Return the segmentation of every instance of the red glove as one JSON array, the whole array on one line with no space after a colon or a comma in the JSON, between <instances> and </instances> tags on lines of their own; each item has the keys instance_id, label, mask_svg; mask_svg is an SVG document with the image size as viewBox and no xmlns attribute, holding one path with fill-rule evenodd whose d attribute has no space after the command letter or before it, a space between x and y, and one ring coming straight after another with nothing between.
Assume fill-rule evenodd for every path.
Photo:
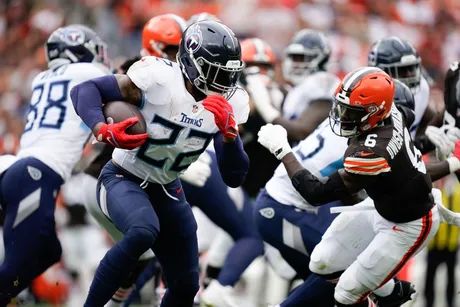
<instances>
[{"instance_id":1,"label":"red glove","mask_svg":"<svg viewBox=\"0 0 460 307\"><path fill-rule=\"evenodd\" d=\"M131 150L142 145L148 137L147 133L143 134L131 135L126 133L125 130L139 121L138 117L132 117L118 123L103 124L100 128L97 134L97 141L107 143L113 146L118 148L127 149Z\"/></svg>"},{"instance_id":2,"label":"red glove","mask_svg":"<svg viewBox=\"0 0 460 307\"><path fill-rule=\"evenodd\" d=\"M455 143L455 147L453 152L453 156L459 159L460 161L460 142L458 139Z\"/></svg>"},{"instance_id":3,"label":"red glove","mask_svg":"<svg viewBox=\"0 0 460 307\"><path fill-rule=\"evenodd\" d=\"M202 103L205 109L213 113L215 122L217 126L222 133L224 137L232 139L236 138L238 134L237 126L234 118L233 109L226 99L220 96L212 95L205 98Z\"/></svg>"}]
</instances>

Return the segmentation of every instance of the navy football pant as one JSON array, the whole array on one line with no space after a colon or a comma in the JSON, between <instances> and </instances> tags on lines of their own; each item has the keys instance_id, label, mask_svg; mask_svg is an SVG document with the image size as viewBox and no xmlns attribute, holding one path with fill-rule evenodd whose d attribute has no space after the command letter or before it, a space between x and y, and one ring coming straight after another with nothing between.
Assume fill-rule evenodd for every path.
<instances>
[{"instance_id":1,"label":"navy football pant","mask_svg":"<svg viewBox=\"0 0 460 307\"><path fill-rule=\"evenodd\" d=\"M232 237L235 242L234 246L230 250L217 280L223 285L234 285L240 278L245 269L252 263L254 259L263 254L263 242L257 232L253 219L253 206L248 196L244 192L232 199L230 196L228 186L223 182L218 167L217 158L213 152L207 151L212 159L211 168L212 171L210 176L203 187L196 187L184 181L182 183L187 200L192 206L196 206L202 210L214 223L225 231Z\"/></svg>"},{"instance_id":2,"label":"navy football pant","mask_svg":"<svg viewBox=\"0 0 460 307\"><path fill-rule=\"evenodd\" d=\"M110 161L106 165L100 175L98 185L98 198L101 209L114 224L125 236L110 249L99 265L84 306L102 306L111 298L122 282L128 277L141 255L151 247L162 266L164 275L168 288L161 305L162 307L171 306L177 307L192 306L194 297L199 288L198 263L198 247L196 233L197 226L190 206L186 200L180 181L176 180L166 185L154 184L150 183L143 189L139 186L142 180L127 173Z\"/></svg>"},{"instance_id":3,"label":"navy football pant","mask_svg":"<svg viewBox=\"0 0 460 307\"><path fill-rule=\"evenodd\" d=\"M321 240L323 234L332 222L336 215L330 213L330 208L341 204L340 202L336 202L314 208L311 213L293 206L288 206L280 203L275 200L264 190L258 196L254 210L254 217L258 230L264 241L268 243L280 251L281 255L296 272L298 277L306 280L304 284L300 286L291 293L289 297L281 306L318 306L313 302L320 302L323 307L334 306L334 289L335 285L327 282L310 272L309 267L310 255L315 247Z\"/></svg>"},{"instance_id":4,"label":"navy football pant","mask_svg":"<svg viewBox=\"0 0 460 307\"><path fill-rule=\"evenodd\" d=\"M46 165L37 159L30 157L19 160L3 173L0 179L0 200L5 213L4 235L5 253L5 258L0 267L0 306L5 306L13 298L29 285L31 281L37 277L52 265L60 260L62 249L56 234L54 215L57 194L63 181L59 175Z\"/></svg>"}]
</instances>

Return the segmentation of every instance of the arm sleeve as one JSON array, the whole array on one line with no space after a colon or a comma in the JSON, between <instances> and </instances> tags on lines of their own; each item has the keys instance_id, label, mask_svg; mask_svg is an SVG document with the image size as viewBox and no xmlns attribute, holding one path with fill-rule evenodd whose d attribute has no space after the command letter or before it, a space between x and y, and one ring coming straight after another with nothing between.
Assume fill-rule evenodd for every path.
<instances>
[{"instance_id":1,"label":"arm sleeve","mask_svg":"<svg viewBox=\"0 0 460 307\"><path fill-rule=\"evenodd\" d=\"M101 77L89 80L73 87L70 93L71 99L76 112L87 126L91 129L99 122L105 122L105 118L102 111L102 104L112 101L124 100L114 75L109 75L107 76Z\"/></svg>"},{"instance_id":2,"label":"arm sleeve","mask_svg":"<svg viewBox=\"0 0 460 307\"><path fill-rule=\"evenodd\" d=\"M243 183L249 168L249 159L245 151L244 151L242 142L239 136L238 136L233 143L224 143L222 134L219 131L214 138L214 145L218 162L219 169L223 180L227 186L234 188L239 187Z\"/></svg>"},{"instance_id":3,"label":"arm sleeve","mask_svg":"<svg viewBox=\"0 0 460 307\"><path fill-rule=\"evenodd\" d=\"M291 179L293 186L306 201L312 205L317 206L352 196L348 190L338 172L331 174L323 184L317 177L311 174L308 170L304 169L304 170L297 172Z\"/></svg>"}]
</instances>

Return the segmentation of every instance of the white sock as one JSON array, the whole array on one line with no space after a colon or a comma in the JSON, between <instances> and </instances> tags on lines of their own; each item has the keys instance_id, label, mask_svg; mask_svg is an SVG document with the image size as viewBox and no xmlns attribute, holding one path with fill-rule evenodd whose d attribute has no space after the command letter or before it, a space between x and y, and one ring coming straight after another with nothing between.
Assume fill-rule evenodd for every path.
<instances>
[{"instance_id":1,"label":"white sock","mask_svg":"<svg viewBox=\"0 0 460 307\"><path fill-rule=\"evenodd\" d=\"M393 292L395 286L395 282L394 279L392 279L379 288L373 291L374 294L381 297L385 297L389 295Z\"/></svg>"}]
</instances>

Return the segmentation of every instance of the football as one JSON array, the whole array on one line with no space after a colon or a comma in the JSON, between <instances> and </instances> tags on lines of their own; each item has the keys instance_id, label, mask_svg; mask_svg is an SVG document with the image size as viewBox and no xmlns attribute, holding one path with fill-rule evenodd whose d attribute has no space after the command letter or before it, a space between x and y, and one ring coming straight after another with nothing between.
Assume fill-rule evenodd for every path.
<instances>
[{"instance_id":1,"label":"football","mask_svg":"<svg viewBox=\"0 0 460 307\"><path fill-rule=\"evenodd\" d=\"M103 107L103 112L105 119L112 118L114 123L121 122L131 117L137 117L139 120L139 122L128 128L126 132L133 135L146 133L146 122L142 114L139 109L135 106L131 104L121 101L115 101L107 103Z\"/></svg>"}]
</instances>

